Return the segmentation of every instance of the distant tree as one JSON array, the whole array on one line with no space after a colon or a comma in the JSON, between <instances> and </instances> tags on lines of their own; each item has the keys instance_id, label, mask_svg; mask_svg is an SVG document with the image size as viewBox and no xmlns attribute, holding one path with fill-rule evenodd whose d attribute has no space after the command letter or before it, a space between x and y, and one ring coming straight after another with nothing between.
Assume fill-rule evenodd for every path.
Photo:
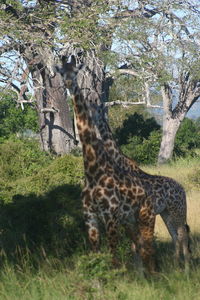
<instances>
[{"instance_id":1,"label":"distant tree","mask_svg":"<svg viewBox=\"0 0 200 300\"><path fill-rule=\"evenodd\" d=\"M138 89L142 91L138 95L138 102L146 104L149 108L159 104L163 111L163 132L160 150L158 157L158 163L163 163L169 160L172 156L176 134L186 114L198 99L200 95L200 75L199 68L200 64L199 53L200 11L200 7L197 1L181 1L177 0L155 1L148 0L146 1L136 1L132 4L128 2L124 3L124 6L116 6L115 18L118 22L115 33L115 46L118 63L121 61L121 66L117 73L129 76L133 76L138 83ZM160 103L154 102L156 95L156 102L160 95Z\"/></svg>"}]
</instances>

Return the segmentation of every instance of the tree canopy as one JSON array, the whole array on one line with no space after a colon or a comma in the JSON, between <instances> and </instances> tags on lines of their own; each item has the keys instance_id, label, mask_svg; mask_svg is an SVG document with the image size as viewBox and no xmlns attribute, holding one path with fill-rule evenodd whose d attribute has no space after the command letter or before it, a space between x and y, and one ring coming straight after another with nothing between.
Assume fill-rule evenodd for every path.
<instances>
[{"instance_id":1,"label":"tree canopy","mask_svg":"<svg viewBox=\"0 0 200 300\"><path fill-rule=\"evenodd\" d=\"M198 99L200 94L199 52L200 6L197 0L188 1L172 0L160 1L124 1L116 0L100 1L52 0L24 1L2 0L0 6L1 27L0 40L0 81L6 88L11 87L17 92L18 102L22 103L34 100L27 97L27 90L31 91L37 99L42 98L42 104L37 101L41 131L48 127L53 132L49 124L54 124L55 118L60 110L53 98L62 97L51 90L51 86L63 86L62 79L56 70L55 66L60 64L60 59L64 54L67 58L72 54L76 55L77 61L85 63L86 67L85 83L93 92L90 101L94 101L99 97L105 101L109 100L108 95L109 87L113 82L120 86L117 93L112 93L113 97L107 105L121 104L125 101L127 105L139 103L152 107L159 107L163 109L163 135L159 157L161 162L171 158L176 133L187 112ZM68 122L64 130L73 135ZM173 137L170 142L168 136L164 132L168 132ZM57 126L63 127L63 120ZM48 141L48 145L55 142ZM171 126L167 123L169 119Z\"/></svg>"}]
</instances>

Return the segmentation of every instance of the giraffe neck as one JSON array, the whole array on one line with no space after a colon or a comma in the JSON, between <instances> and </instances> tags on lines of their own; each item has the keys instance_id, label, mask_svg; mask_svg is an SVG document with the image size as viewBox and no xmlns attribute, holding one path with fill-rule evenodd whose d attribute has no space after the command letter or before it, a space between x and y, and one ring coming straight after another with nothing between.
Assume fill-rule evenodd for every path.
<instances>
[{"instance_id":1,"label":"giraffe neck","mask_svg":"<svg viewBox=\"0 0 200 300\"><path fill-rule=\"evenodd\" d=\"M126 170L127 171L135 171L139 172L140 170L135 161L130 159L124 155L123 154L117 145L113 137L113 135L105 117L104 113L102 113L100 117L99 119L98 117L99 122L98 123L98 128L103 142L106 150L110 158L116 162L121 168Z\"/></svg>"},{"instance_id":2,"label":"giraffe neck","mask_svg":"<svg viewBox=\"0 0 200 300\"><path fill-rule=\"evenodd\" d=\"M76 116L77 127L80 138L82 144L84 164L86 175L91 175L90 173L94 172L94 169L99 167L99 164L100 166L103 155L103 153L102 148L98 139L96 135L95 128L93 124L92 120L89 114L89 111L82 95L81 92L77 92L74 96L73 98L73 102Z\"/></svg>"}]
</instances>

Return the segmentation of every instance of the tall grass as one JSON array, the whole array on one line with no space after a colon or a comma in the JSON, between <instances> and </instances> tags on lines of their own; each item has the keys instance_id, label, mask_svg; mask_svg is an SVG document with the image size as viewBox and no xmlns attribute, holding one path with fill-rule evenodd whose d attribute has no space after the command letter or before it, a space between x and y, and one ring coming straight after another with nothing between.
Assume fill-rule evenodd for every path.
<instances>
[{"instance_id":1,"label":"tall grass","mask_svg":"<svg viewBox=\"0 0 200 300\"><path fill-rule=\"evenodd\" d=\"M1 169L0 218L0 299L32 300L45 299L100 299L124 299L144 300L153 299L200 299L200 203L200 192L199 187L200 177L197 171L198 162L194 159L189 161L183 160L161 167L144 167L147 172L154 174L160 174L172 177L182 183L186 189L188 202L188 220L191 230L193 252L190 271L188 275L184 274L181 266L177 267L173 259L174 248L168 233L161 219L157 216L155 236L156 257L159 265L159 272L151 277L141 278L138 273L136 264L131 255L129 241L121 239L118 252L122 267L116 270L112 268L110 256L103 239L101 254L91 254L86 235L82 214L80 194L83 175L81 158L70 156L59 158L47 157L38 150L36 157L30 148L17 144L18 153L13 152L12 147L17 147L11 143L5 145L9 151L2 151L4 145L0 146ZM20 155L28 158L23 160ZM13 161L9 163L12 155Z\"/></svg>"}]
</instances>

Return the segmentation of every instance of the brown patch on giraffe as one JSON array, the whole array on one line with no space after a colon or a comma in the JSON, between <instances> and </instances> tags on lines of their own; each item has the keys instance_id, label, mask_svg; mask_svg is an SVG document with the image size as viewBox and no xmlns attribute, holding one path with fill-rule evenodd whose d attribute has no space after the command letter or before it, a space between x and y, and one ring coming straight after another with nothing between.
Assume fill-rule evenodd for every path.
<instances>
[{"instance_id":1,"label":"brown patch on giraffe","mask_svg":"<svg viewBox=\"0 0 200 300\"><path fill-rule=\"evenodd\" d=\"M113 178L109 178L109 180L107 182L107 188L112 189L114 186L114 182Z\"/></svg>"},{"instance_id":2,"label":"brown patch on giraffe","mask_svg":"<svg viewBox=\"0 0 200 300\"><path fill-rule=\"evenodd\" d=\"M89 144L91 140L91 134L88 128L87 128L83 131L84 139L86 144Z\"/></svg>"},{"instance_id":3,"label":"brown patch on giraffe","mask_svg":"<svg viewBox=\"0 0 200 300\"><path fill-rule=\"evenodd\" d=\"M78 123L77 124L77 128L79 132L79 136L82 129L81 125Z\"/></svg>"},{"instance_id":4,"label":"brown patch on giraffe","mask_svg":"<svg viewBox=\"0 0 200 300\"><path fill-rule=\"evenodd\" d=\"M89 233L90 237L91 238L95 240L98 238L98 233L96 229L91 229Z\"/></svg>"},{"instance_id":5,"label":"brown patch on giraffe","mask_svg":"<svg viewBox=\"0 0 200 300\"><path fill-rule=\"evenodd\" d=\"M113 205L117 205L119 203L116 198L117 197L112 197L110 201Z\"/></svg>"},{"instance_id":6,"label":"brown patch on giraffe","mask_svg":"<svg viewBox=\"0 0 200 300\"><path fill-rule=\"evenodd\" d=\"M129 190L128 191L127 196L130 198L135 198L134 194L132 190L133 189Z\"/></svg>"},{"instance_id":7,"label":"brown patch on giraffe","mask_svg":"<svg viewBox=\"0 0 200 300\"><path fill-rule=\"evenodd\" d=\"M90 203L91 205L91 200L90 193L89 192L85 192L85 194L84 192L82 196L84 197L84 206L89 207Z\"/></svg>"},{"instance_id":8,"label":"brown patch on giraffe","mask_svg":"<svg viewBox=\"0 0 200 300\"><path fill-rule=\"evenodd\" d=\"M111 147L112 147L112 143L110 142L105 142L105 146L109 148ZM111 149L109 149L109 150L110 150Z\"/></svg>"},{"instance_id":9,"label":"brown patch on giraffe","mask_svg":"<svg viewBox=\"0 0 200 300\"><path fill-rule=\"evenodd\" d=\"M113 195L113 191L111 190L106 190L108 189L104 190L104 192L107 197L111 197Z\"/></svg>"},{"instance_id":10,"label":"brown patch on giraffe","mask_svg":"<svg viewBox=\"0 0 200 300\"><path fill-rule=\"evenodd\" d=\"M114 154L114 150L112 149L109 150L109 155L113 156Z\"/></svg>"},{"instance_id":11,"label":"brown patch on giraffe","mask_svg":"<svg viewBox=\"0 0 200 300\"><path fill-rule=\"evenodd\" d=\"M102 204L104 209L107 209L105 210L109 209L109 203L107 199L106 198L102 198L101 201Z\"/></svg>"},{"instance_id":12,"label":"brown patch on giraffe","mask_svg":"<svg viewBox=\"0 0 200 300\"><path fill-rule=\"evenodd\" d=\"M130 179L126 177L125 182L127 188L129 188L133 185L132 184Z\"/></svg>"},{"instance_id":13,"label":"brown patch on giraffe","mask_svg":"<svg viewBox=\"0 0 200 300\"><path fill-rule=\"evenodd\" d=\"M107 178L107 175L104 175L104 177L103 175L99 181L99 185L104 186L105 186L105 182Z\"/></svg>"},{"instance_id":14,"label":"brown patch on giraffe","mask_svg":"<svg viewBox=\"0 0 200 300\"><path fill-rule=\"evenodd\" d=\"M87 146L86 149L86 153L88 161L91 162L96 160L96 156L94 151L92 147L91 146Z\"/></svg>"},{"instance_id":15,"label":"brown patch on giraffe","mask_svg":"<svg viewBox=\"0 0 200 300\"><path fill-rule=\"evenodd\" d=\"M112 169L111 165L106 165L105 168L105 173L109 173L113 172L113 167Z\"/></svg>"},{"instance_id":16,"label":"brown patch on giraffe","mask_svg":"<svg viewBox=\"0 0 200 300\"><path fill-rule=\"evenodd\" d=\"M96 170L97 172L98 166L95 164L91 166L90 165L89 170L90 174L95 174Z\"/></svg>"},{"instance_id":17,"label":"brown patch on giraffe","mask_svg":"<svg viewBox=\"0 0 200 300\"><path fill-rule=\"evenodd\" d=\"M98 199L102 197L103 193L103 190L100 188L96 188L93 193L93 197Z\"/></svg>"},{"instance_id":18,"label":"brown patch on giraffe","mask_svg":"<svg viewBox=\"0 0 200 300\"><path fill-rule=\"evenodd\" d=\"M103 170L98 168L98 172L97 172L95 177L97 181L99 180L104 173L104 171Z\"/></svg>"},{"instance_id":19,"label":"brown patch on giraffe","mask_svg":"<svg viewBox=\"0 0 200 300\"><path fill-rule=\"evenodd\" d=\"M130 211L130 206L126 205L124 205L123 208L124 211Z\"/></svg>"}]
</instances>

